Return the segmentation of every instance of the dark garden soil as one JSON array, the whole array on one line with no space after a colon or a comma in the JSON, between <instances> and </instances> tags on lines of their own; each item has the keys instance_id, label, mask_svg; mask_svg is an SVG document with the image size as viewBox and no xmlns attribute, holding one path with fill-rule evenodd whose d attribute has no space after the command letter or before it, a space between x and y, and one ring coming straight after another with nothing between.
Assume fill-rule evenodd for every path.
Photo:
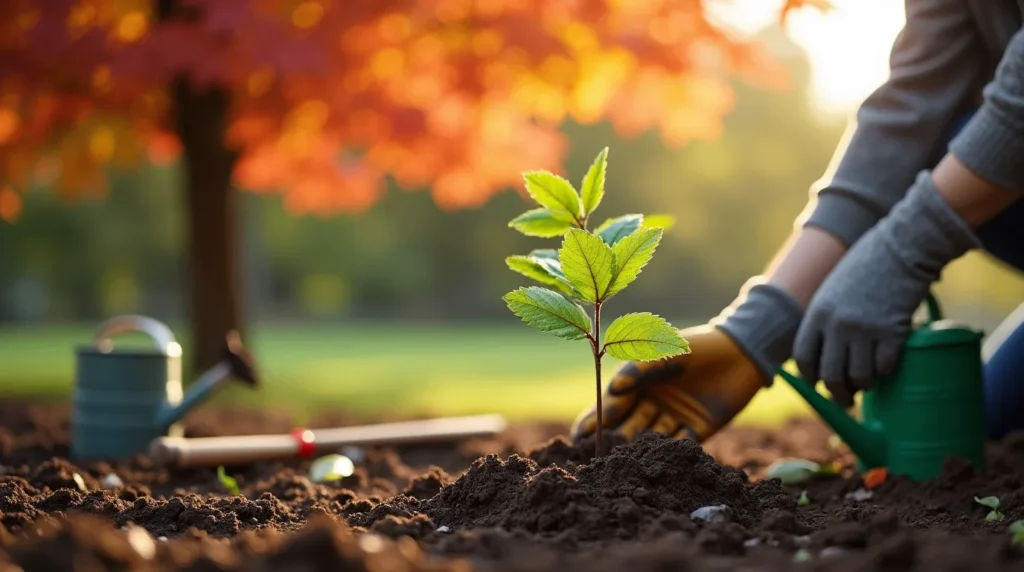
<instances>
[{"instance_id":1,"label":"dark garden soil","mask_svg":"<svg viewBox=\"0 0 1024 572\"><path fill-rule=\"evenodd\" d=\"M338 482L317 485L306 478L307 463L266 463L228 469L241 486L241 497L228 494L212 469L167 472L140 458L117 464L67 461L68 409L56 406L0 402L0 572L205 571L529 571L858 570L900 570L959 571L1024 570L1024 551L1013 547L1007 524L1024 517L1024 434L991 448L989 472L983 474L953 459L939 479L918 485L894 476L870 491L849 469L852 458L817 421L796 421L777 431L731 428L704 445L647 436L632 444L620 444L607 456L590 464L591 442L575 446L566 441L562 424L515 426L499 438L472 440L452 446L364 450L355 474ZM187 425L190 436L289 431L289 419L265 413L204 410L190 416ZM822 477L797 489L761 479L767 465L785 456L842 464L844 476ZM973 496L999 496L1006 520L989 523ZM690 517L697 508L721 506L710 521ZM340 426L344 418L312 419L311 427ZM806 490L809 504L797 505L801 490Z\"/></svg>"}]
</instances>

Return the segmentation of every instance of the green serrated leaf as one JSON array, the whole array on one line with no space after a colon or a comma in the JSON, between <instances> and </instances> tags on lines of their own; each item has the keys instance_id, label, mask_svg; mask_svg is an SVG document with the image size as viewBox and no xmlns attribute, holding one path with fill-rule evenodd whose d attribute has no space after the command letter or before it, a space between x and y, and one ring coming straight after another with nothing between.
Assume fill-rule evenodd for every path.
<instances>
[{"instance_id":1,"label":"green serrated leaf","mask_svg":"<svg viewBox=\"0 0 1024 572\"><path fill-rule=\"evenodd\" d=\"M644 221L644 216L640 214L630 214L619 217L608 219L593 231L608 244L612 246L641 227Z\"/></svg>"},{"instance_id":2,"label":"green serrated leaf","mask_svg":"<svg viewBox=\"0 0 1024 572\"><path fill-rule=\"evenodd\" d=\"M602 200L605 193L605 184L607 167L608 147L605 147L597 156L583 179L581 186L581 195L583 211L584 216L587 216L596 210Z\"/></svg>"},{"instance_id":3,"label":"green serrated leaf","mask_svg":"<svg viewBox=\"0 0 1024 572\"><path fill-rule=\"evenodd\" d=\"M520 215L508 223L508 226L514 228L524 235L545 238L561 236L573 227L572 223L546 209L541 208L528 211Z\"/></svg>"},{"instance_id":4,"label":"green serrated leaf","mask_svg":"<svg viewBox=\"0 0 1024 572\"><path fill-rule=\"evenodd\" d=\"M659 228L651 228L637 230L614 245L613 249L616 271L608 290L606 298L613 296L624 289L635 280L642 270L651 259L663 235L663 230Z\"/></svg>"},{"instance_id":5,"label":"green serrated leaf","mask_svg":"<svg viewBox=\"0 0 1024 572\"><path fill-rule=\"evenodd\" d=\"M689 344L670 323L661 317L650 313L633 313L624 315L613 321L606 332L604 349L612 356L625 361L631 360L648 361L689 353Z\"/></svg>"},{"instance_id":6,"label":"green serrated leaf","mask_svg":"<svg viewBox=\"0 0 1024 572\"><path fill-rule=\"evenodd\" d=\"M540 258L529 255L514 255L506 258L506 264L510 269L536 281L556 288L569 296L576 296L577 293L566 280L557 259Z\"/></svg>"},{"instance_id":7,"label":"green serrated leaf","mask_svg":"<svg viewBox=\"0 0 1024 572\"><path fill-rule=\"evenodd\" d=\"M547 171L531 171L523 173L526 188L531 197L542 206L550 210L555 216L562 215L575 220L581 216L581 202L580 197L570 182L559 176Z\"/></svg>"},{"instance_id":8,"label":"green serrated leaf","mask_svg":"<svg viewBox=\"0 0 1024 572\"><path fill-rule=\"evenodd\" d=\"M664 214L657 214L645 216L643 223L642 228L661 228L666 231L670 229L675 225L677 220L675 216Z\"/></svg>"},{"instance_id":9,"label":"green serrated leaf","mask_svg":"<svg viewBox=\"0 0 1024 572\"><path fill-rule=\"evenodd\" d=\"M548 289L534 286L521 288L506 294L503 298L510 310L528 324L539 330L565 339L574 340L587 338L591 328L590 318L580 306L568 300L558 293Z\"/></svg>"},{"instance_id":10,"label":"green serrated leaf","mask_svg":"<svg viewBox=\"0 0 1024 572\"><path fill-rule=\"evenodd\" d=\"M558 252L562 270L570 284L580 293L582 299L588 302L597 302L605 299L615 271L615 263L612 249L598 236L581 229L571 229L566 235Z\"/></svg>"},{"instance_id":11,"label":"green serrated leaf","mask_svg":"<svg viewBox=\"0 0 1024 572\"><path fill-rule=\"evenodd\" d=\"M558 257L558 251L553 249L537 249L530 252L530 256L534 258L536 262L545 268L547 272L556 277L560 280L566 294L575 299L582 300L583 296L570 284L561 267L561 263Z\"/></svg>"}]
</instances>

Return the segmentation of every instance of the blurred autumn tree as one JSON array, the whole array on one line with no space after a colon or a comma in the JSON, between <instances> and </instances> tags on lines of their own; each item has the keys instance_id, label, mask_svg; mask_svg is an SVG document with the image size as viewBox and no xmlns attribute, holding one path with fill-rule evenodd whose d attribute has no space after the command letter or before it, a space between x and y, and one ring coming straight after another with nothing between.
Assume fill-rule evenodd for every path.
<instances>
[{"instance_id":1,"label":"blurred autumn tree","mask_svg":"<svg viewBox=\"0 0 1024 572\"><path fill-rule=\"evenodd\" d=\"M292 213L361 213L381 195L388 175L406 189L430 187L437 205L446 209L479 206L497 192L517 186L522 169L559 169L566 149L558 127L568 117L585 124L608 119L620 134L632 136L655 126L671 145L716 136L733 101L728 79L734 76L777 85L781 74L758 42L734 39L707 20L701 0L620 1L616 0L89 0L6 0L0 4L0 218L15 220L21 211L20 193L33 184L47 183L68 199L103 195L110 169L180 159L184 162L189 289L194 367L216 362L224 332L243 326L236 242L240 237L234 188L282 193ZM783 11L809 0L789 0Z\"/></svg>"}]
</instances>

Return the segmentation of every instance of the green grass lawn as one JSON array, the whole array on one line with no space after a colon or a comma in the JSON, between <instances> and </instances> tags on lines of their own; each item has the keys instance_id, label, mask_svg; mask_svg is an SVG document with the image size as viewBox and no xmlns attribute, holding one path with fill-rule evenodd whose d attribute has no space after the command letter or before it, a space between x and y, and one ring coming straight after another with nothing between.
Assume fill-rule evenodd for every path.
<instances>
[{"instance_id":1,"label":"green grass lawn","mask_svg":"<svg viewBox=\"0 0 1024 572\"><path fill-rule=\"evenodd\" d=\"M497 412L514 419L570 420L593 400L592 361L586 343L558 340L516 324L488 326L364 325L288 325L268 324L253 333L252 348L262 372L264 385L257 393L235 388L221 394L216 401L240 401L248 404L290 408L296 411L337 408L369 414L386 410L419 415L454 415ZM75 326L0 327L0 397L66 398L73 379L74 348L90 340L92 328ZM762 392L737 422L773 424L793 416L806 414L809 408L782 382ZM604 359L605 379L620 365L616 359Z\"/></svg>"}]
</instances>

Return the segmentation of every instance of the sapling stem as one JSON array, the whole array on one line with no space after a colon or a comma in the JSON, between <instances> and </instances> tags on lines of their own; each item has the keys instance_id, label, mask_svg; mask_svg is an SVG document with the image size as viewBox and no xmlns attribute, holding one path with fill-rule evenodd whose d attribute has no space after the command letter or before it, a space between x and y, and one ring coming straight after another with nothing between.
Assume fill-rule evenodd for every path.
<instances>
[{"instance_id":1,"label":"sapling stem","mask_svg":"<svg viewBox=\"0 0 1024 572\"><path fill-rule=\"evenodd\" d=\"M601 364L603 353L601 346L601 328L600 324L601 310L601 301L595 302L594 323L594 342L592 347L594 356L594 360L596 379L596 420L597 426L596 430L595 457L601 457L603 453L602 441L603 437L603 422L602 383Z\"/></svg>"}]
</instances>

